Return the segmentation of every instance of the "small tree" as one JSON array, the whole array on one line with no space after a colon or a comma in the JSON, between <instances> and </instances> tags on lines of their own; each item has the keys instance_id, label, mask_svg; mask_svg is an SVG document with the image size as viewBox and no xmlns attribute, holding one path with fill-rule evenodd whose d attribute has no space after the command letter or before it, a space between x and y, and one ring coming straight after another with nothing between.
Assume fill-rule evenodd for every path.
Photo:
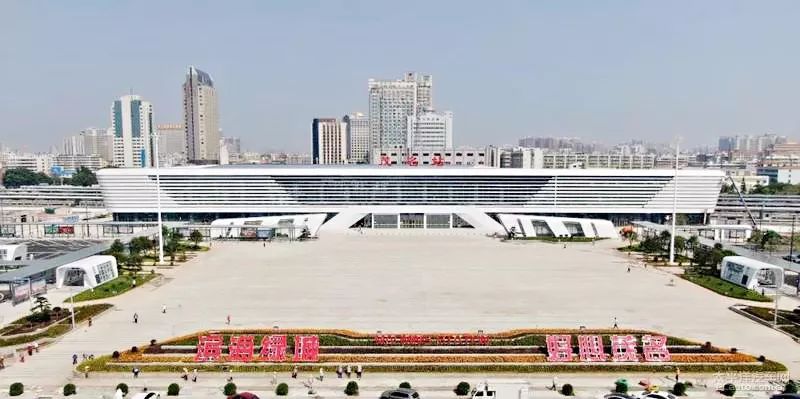
<instances>
[{"instance_id":1,"label":"small tree","mask_svg":"<svg viewBox=\"0 0 800 399\"><path fill-rule=\"evenodd\" d=\"M357 382L355 381L349 381L346 386L344 392L347 396L357 396L359 392L359 388Z\"/></svg>"},{"instance_id":2,"label":"small tree","mask_svg":"<svg viewBox=\"0 0 800 399\"><path fill-rule=\"evenodd\" d=\"M237 390L237 387L234 383L230 382L226 384L225 384L223 388L223 394L227 396L231 396L236 394Z\"/></svg>"},{"instance_id":3,"label":"small tree","mask_svg":"<svg viewBox=\"0 0 800 399\"><path fill-rule=\"evenodd\" d=\"M628 254L630 255L633 244L638 238L638 236L636 232L632 230L626 230L624 231L623 232L623 236L628 242Z\"/></svg>"},{"instance_id":4,"label":"small tree","mask_svg":"<svg viewBox=\"0 0 800 399\"><path fill-rule=\"evenodd\" d=\"M685 384L681 382L676 382L673 387L672 393L677 396L684 396L686 392L686 384Z\"/></svg>"},{"instance_id":5,"label":"small tree","mask_svg":"<svg viewBox=\"0 0 800 399\"><path fill-rule=\"evenodd\" d=\"M111 245L108 250L108 254L115 257L118 265L122 265L124 263L125 247L123 243L122 243L120 239L115 239Z\"/></svg>"},{"instance_id":6,"label":"small tree","mask_svg":"<svg viewBox=\"0 0 800 399\"><path fill-rule=\"evenodd\" d=\"M689 237L690 238L686 241L686 245L687 249L692 251L692 255L693 255L689 260L690 260L690 264L691 266L694 254L695 249L697 249L699 244L699 238L697 235L693 235ZM687 256L688 258L688 254L687 252Z\"/></svg>"},{"instance_id":7,"label":"small tree","mask_svg":"<svg viewBox=\"0 0 800 399\"><path fill-rule=\"evenodd\" d=\"M399 384L399 388L411 389L411 384L408 382L402 382Z\"/></svg>"},{"instance_id":8,"label":"small tree","mask_svg":"<svg viewBox=\"0 0 800 399\"><path fill-rule=\"evenodd\" d=\"M731 383L726 383L723 387L722 391L721 393L726 396L731 397L735 395L736 389L735 385Z\"/></svg>"},{"instance_id":9,"label":"small tree","mask_svg":"<svg viewBox=\"0 0 800 399\"><path fill-rule=\"evenodd\" d=\"M129 391L129 387L124 383L120 383L116 386L115 390L119 390L124 394L122 395L127 395Z\"/></svg>"},{"instance_id":10,"label":"small tree","mask_svg":"<svg viewBox=\"0 0 800 399\"><path fill-rule=\"evenodd\" d=\"M15 382L10 385L9 392L9 396L19 396L23 394L24 392L24 386L23 384L19 382Z\"/></svg>"},{"instance_id":11,"label":"small tree","mask_svg":"<svg viewBox=\"0 0 800 399\"><path fill-rule=\"evenodd\" d=\"M470 390L470 384L464 381L460 381L454 390L455 394L459 396L464 396L469 394Z\"/></svg>"},{"instance_id":12,"label":"small tree","mask_svg":"<svg viewBox=\"0 0 800 399\"><path fill-rule=\"evenodd\" d=\"M64 385L63 390L63 394L64 396L68 396L75 395L76 393L76 387L73 383L69 383Z\"/></svg>"},{"instance_id":13,"label":"small tree","mask_svg":"<svg viewBox=\"0 0 800 399\"><path fill-rule=\"evenodd\" d=\"M167 391L167 396L178 396L180 391L180 386L176 383L172 383L168 386Z\"/></svg>"},{"instance_id":14,"label":"small tree","mask_svg":"<svg viewBox=\"0 0 800 399\"><path fill-rule=\"evenodd\" d=\"M193 242L194 246L194 250L199 248L199 242L204 238L202 233L198 230L193 230L190 234L189 239Z\"/></svg>"},{"instance_id":15,"label":"small tree","mask_svg":"<svg viewBox=\"0 0 800 399\"><path fill-rule=\"evenodd\" d=\"M680 254L685 253L686 247L686 240L683 236L676 236L674 240L674 249L676 254Z\"/></svg>"},{"instance_id":16,"label":"small tree","mask_svg":"<svg viewBox=\"0 0 800 399\"><path fill-rule=\"evenodd\" d=\"M767 250L770 252L774 251L775 247L780 244L781 240L781 236L776 232L772 230L768 230L761 236L760 246L762 250Z\"/></svg>"},{"instance_id":17,"label":"small tree","mask_svg":"<svg viewBox=\"0 0 800 399\"><path fill-rule=\"evenodd\" d=\"M275 392L277 396L287 396L289 391L289 386L285 383L281 383L277 385Z\"/></svg>"},{"instance_id":18,"label":"small tree","mask_svg":"<svg viewBox=\"0 0 800 399\"><path fill-rule=\"evenodd\" d=\"M46 297L42 296L36 296L34 303L31 308L32 313L50 313L51 309L51 305Z\"/></svg>"}]
</instances>

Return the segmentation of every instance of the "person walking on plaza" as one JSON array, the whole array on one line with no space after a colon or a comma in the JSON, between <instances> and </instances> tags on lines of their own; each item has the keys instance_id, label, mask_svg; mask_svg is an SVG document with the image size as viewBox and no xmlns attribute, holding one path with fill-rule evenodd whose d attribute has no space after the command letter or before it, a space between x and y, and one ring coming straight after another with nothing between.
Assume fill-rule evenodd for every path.
<instances>
[{"instance_id":1,"label":"person walking on plaza","mask_svg":"<svg viewBox=\"0 0 800 399\"><path fill-rule=\"evenodd\" d=\"M677 366L675 369L675 381L676 383L680 382L680 370Z\"/></svg>"},{"instance_id":2,"label":"person walking on plaza","mask_svg":"<svg viewBox=\"0 0 800 399\"><path fill-rule=\"evenodd\" d=\"M226 317L226 324L229 325L230 325L231 321L231 316L228 314Z\"/></svg>"},{"instance_id":3,"label":"person walking on plaza","mask_svg":"<svg viewBox=\"0 0 800 399\"><path fill-rule=\"evenodd\" d=\"M197 382L198 374L198 372L196 368L192 370L192 382Z\"/></svg>"},{"instance_id":4,"label":"person walking on plaza","mask_svg":"<svg viewBox=\"0 0 800 399\"><path fill-rule=\"evenodd\" d=\"M631 268L630 263L627 267L627 273L630 273L631 272Z\"/></svg>"},{"instance_id":5,"label":"person walking on plaza","mask_svg":"<svg viewBox=\"0 0 800 399\"><path fill-rule=\"evenodd\" d=\"M84 369L84 375L87 380L89 377L89 366L85 366Z\"/></svg>"},{"instance_id":6,"label":"person walking on plaza","mask_svg":"<svg viewBox=\"0 0 800 399\"><path fill-rule=\"evenodd\" d=\"M28 344L26 348L27 352L29 357L33 355L33 346L30 344Z\"/></svg>"},{"instance_id":7,"label":"person walking on plaza","mask_svg":"<svg viewBox=\"0 0 800 399\"><path fill-rule=\"evenodd\" d=\"M133 377L136 379L137 378L138 378L140 371L138 368L134 367L132 370Z\"/></svg>"},{"instance_id":8,"label":"person walking on plaza","mask_svg":"<svg viewBox=\"0 0 800 399\"><path fill-rule=\"evenodd\" d=\"M324 368L321 367L319 373L319 379L321 383L324 379Z\"/></svg>"},{"instance_id":9,"label":"person walking on plaza","mask_svg":"<svg viewBox=\"0 0 800 399\"><path fill-rule=\"evenodd\" d=\"M363 369L361 365L359 363L356 367L356 371L357 379L361 379L363 373Z\"/></svg>"},{"instance_id":10,"label":"person walking on plaza","mask_svg":"<svg viewBox=\"0 0 800 399\"><path fill-rule=\"evenodd\" d=\"M39 353L39 345L38 341L34 341L33 344L34 351L37 353Z\"/></svg>"},{"instance_id":11,"label":"person walking on plaza","mask_svg":"<svg viewBox=\"0 0 800 399\"><path fill-rule=\"evenodd\" d=\"M167 310L167 308L166 304L162 304L162 314L166 314Z\"/></svg>"},{"instance_id":12,"label":"person walking on plaza","mask_svg":"<svg viewBox=\"0 0 800 399\"><path fill-rule=\"evenodd\" d=\"M78 361L78 356L77 354L73 354L72 357L72 363L73 365L77 365Z\"/></svg>"},{"instance_id":13,"label":"person walking on plaza","mask_svg":"<svg viewBox=\"0 0 800 399\"><path fill-rule=\"evenodd\" d=\"M181 379L185 380L183 381L188 381L188 370L187 368L183 368L183 371L181 375Z\"/></svg>"},{"instance_id":14,"label":"person walking on plaza","mask_svg":"<svg viewBox=\"0 0 800 399\"><path fill-rule=\"evenodd\" d=\"M134 313L133 316L133 322L134 324L138 324L138 313Z\"/></svg>"},{"instance_id":15,"label":"person walking on plaza","mask_svg":"<svg viewBox=\"0 0 800 399\"><path fill-rule=\"evenodd\" d=\"M273 371L271 382L271 385L275 386L276 384L277 386L278 379L277 372L275 371Z\"/></svg>"},{"instance_id":16,"label":"person walking on plaza","mask_svg":"<svg viewBox=\"0 0 800 399\"><path fill-rule=\"evenodd\" d=\"M91 327L93 323L93 321L92 317L89 317L88 320L88 327Z\"/></svg>"},{"instance_id":17,"label":"person walking on plaza","mask_svg":"<svg viewBox=\"0 0 800 399\"><path fill-rule=\"evenodd\" d=\"M336 370L337 378L341 379L343 376L343 369L341 365L339 365Z\"/></svg>"},{"instance_id":18,"label":"person walking on plaza","mask_svg":"<svg viewBox=\"0 0 800 399\"><path fill-rule=\"evenodd\" d=\"M345 372L347 376L348 380L349 379L351 378L352 370L350 365L348 363L345 368Z\"/></svg>"},{"instance_id":19,"label":"person walking on plaza","mask_svg":"<svg viewBox=\"0 0 800 399\"><path fill-rule=\"evenodd\" d=\"M552 379L552 384L550 388L550 389L554 391L558 391L558 377L556 376L555 375Z\"/></svg>"},{"instance_id":20,"label":"person walking on plaza","mask_svg":"<svg viewBox=\"0 0 800 399\"><path fill-rule=\"evenodd\" d=\"M295 366L292 371L291 374L291 378L296 379L298 374L298 368L299 367Z\"/></svg>"},{"instance_id":21,"label":"person walking on plaza","mask_svg":"<svg viewBox=\"0 0 800 399\"><path fill-rule=\"evenodd\" d=\"M614 317L613 320L613 329L618 329L618 322L616 317Z\"/></svg>"}]
</instances>

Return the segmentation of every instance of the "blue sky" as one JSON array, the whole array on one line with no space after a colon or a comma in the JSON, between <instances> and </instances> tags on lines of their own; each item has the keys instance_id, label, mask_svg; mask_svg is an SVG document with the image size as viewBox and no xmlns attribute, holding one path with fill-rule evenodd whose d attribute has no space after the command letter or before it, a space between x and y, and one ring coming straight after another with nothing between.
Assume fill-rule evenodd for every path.
<instances>
[{"instance_id":1,"label":"blue sky","mask_svg":"<svg viewBox=\"0 0 800 399\"><path fill-rule=\"evenodd\" d=\"M688 144L713 144L719 135L770 132L800 138L800 1L478 1L4 1L0 5L0 144L40 151L87 126L108 127L110 102L131 90L153 103L158 124L181 121L181 87L188 64L211 73L219 90L221 126L226 135L242 137L243 147L253 150L280 149L309 152L311 118L367 110L367 78L396 78L409 70L434 74L434 106L453 111L456 145L513 144L519 137L531 135L566 135L612 143L635 138L666 142L679 135Z\"/></svg>"}]
</instances>

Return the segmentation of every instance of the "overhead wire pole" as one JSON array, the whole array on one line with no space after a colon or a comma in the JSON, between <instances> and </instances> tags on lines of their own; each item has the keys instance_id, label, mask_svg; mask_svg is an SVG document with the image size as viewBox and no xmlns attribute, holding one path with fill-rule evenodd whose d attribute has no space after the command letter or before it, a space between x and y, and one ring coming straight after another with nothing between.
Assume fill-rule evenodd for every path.
<instances>
[{"instance_id":1,"label":"overhead wire pole","mask_svg":"<svg viewBox=\"0 0 800 399\"><path fill-rule=\"evenodd\" d=\"M162 218L160 194L160 175L158 149L158 134L154 132L152 136L154 140L154 153L153 157L156 176L156 186L157 208L157 212L159 251L159 264L164 264L164 248L163 233Z\"/></svg>"},{"instance_id":2,"label":"overhead wire pole","mask_svg":"<svg viewBox=\"0 0 800 399\"><path fill-rule=\"evenodd\" d=\"M678 172L679 150L679 143L680 141L679 137L676 141L675 152L675 163L673 183L673 205L671 221L670 249L669 256L669 263L674 265L675 251L676 218L677 212L677 204L678 182Z\"/></svg>"}]
</instances>

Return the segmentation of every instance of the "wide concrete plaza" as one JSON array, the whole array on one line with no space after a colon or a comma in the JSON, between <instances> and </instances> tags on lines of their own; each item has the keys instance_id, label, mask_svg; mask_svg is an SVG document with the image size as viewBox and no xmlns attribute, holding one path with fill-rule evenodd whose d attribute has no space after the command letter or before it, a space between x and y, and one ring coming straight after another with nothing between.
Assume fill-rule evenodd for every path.
<instances>
[{"instance_id":1,"label":"wide concrete plaza","mask_svg":"<svg viewBox=\"0 0 800 399\"><path fill-rule=\"evenodd\" d=\"M505 243L478 235L376 233L329 235L315 241L287 243L214 242L210 251L183 265L164 272L165 278L159 283L148 285L108 301L116 307L96 319L92 327L83 326L23 363L17 363L0 372L0 388L18 380L47 391L72 379L71 354L107 354L115 350L204 329L225 328L226 315L231 317L231 327L343 328L367 332L474 332L480 329L488 332L518 328L549 327L611 327L615 317L622 328L648 329L765 356L786 364L794 376L800 371L800 346L787 337L735 314L726 308L739 301L723 297L679 279L670 285L671 274L638 266L627 272L629 258L613 248L622 244L616 241L562 245L532 242ZM132 324L133 313L139 314L139 324ZM161 305L167 305L167 314L161 314Z\"/></svg>"}]
</instances>

